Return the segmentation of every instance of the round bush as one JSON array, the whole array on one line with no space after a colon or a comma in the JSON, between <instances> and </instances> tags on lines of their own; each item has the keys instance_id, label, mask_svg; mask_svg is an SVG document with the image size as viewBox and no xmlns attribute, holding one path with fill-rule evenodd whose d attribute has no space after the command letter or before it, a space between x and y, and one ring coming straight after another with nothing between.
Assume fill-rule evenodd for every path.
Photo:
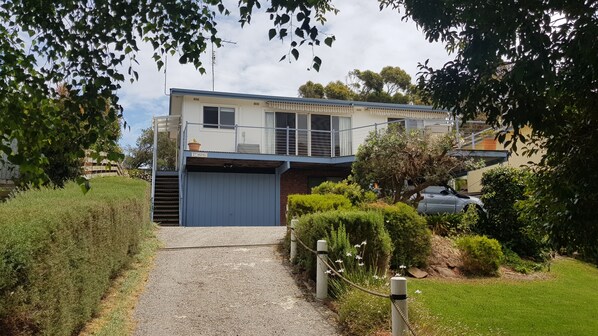
<instances>
[{"instance_id":1,"label":"round bush","mask_svg":"<svg viewBox=\"0 0 598 336\"><path fill-rule=\"evenodd\" d=\"M495 239L491 239L485 236L466 236L457 240L457 245L462 254L463 260L463 270L470 274L479 275L497 275L499 267L503 259L503 254L500 243Z\"/></svg>"}]
</instances>

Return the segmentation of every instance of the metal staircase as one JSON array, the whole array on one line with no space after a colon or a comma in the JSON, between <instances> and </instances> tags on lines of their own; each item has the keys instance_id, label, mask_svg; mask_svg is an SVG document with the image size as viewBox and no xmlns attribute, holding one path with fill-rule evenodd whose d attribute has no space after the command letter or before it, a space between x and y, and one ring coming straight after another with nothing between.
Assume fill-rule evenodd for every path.
<instances>
[{"instance_id":1,"label":"metal staircase","mask_svg":"<svg viewBox=\"0 0 598 336\"><path fill-rule=\"evenodd\" d=\"M179 221L179 182L178 175L164 175L160 174L155 177L154 209L153 212L153 221L163 226L178 226L180 222Z\"/></svg>"}]
</instances>

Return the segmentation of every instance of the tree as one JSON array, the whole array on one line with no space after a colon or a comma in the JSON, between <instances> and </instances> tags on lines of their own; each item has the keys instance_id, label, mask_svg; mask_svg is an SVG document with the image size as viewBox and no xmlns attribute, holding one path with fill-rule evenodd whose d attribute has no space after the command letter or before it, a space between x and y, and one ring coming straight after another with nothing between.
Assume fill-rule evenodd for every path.
<instances>
[{"instance_id":1,"label":"tree","mask_svg":"<svg viewBox=\"0 0 598 336\"><path fill-rule=\"evenodd\" d=\"M325 97L325 93L324 88L322 84L311 82L313 81L309 81L304 84L300 86L298 90L299 92L299 97L308 98L323 98Z\"/></svg>"},{"instance_id":2,"label":"tree","mask_svg":"<svg viewBox=\"0 0 598 336\"><path fill-rule=\"evenodd\" d=\"M63 141L78 144L77 148L65 148L67 156L83 157L83 152L79 147L88 148L99 141L115 144L117 139L109 130L123 116L117 93L124 80L139 80L134 65L141 40L153 46L153 57L159 69L163 66L165 55L177 56L179 63L191 63L201 73L205 72L201 58L209 43L220 46L221 40L217 35L216 10L222 15L231 14L221 0L201 1L197 0L167 1L148 0L116 1L31 1L2 1L0 5L0 56L0 147L0 151L6 154L6 160L19 166L23 182L41 185L50 181L47 171L49 163L43 149ZM310 48L321 44L316 24L325 22L324 14L336 10L323 0L312 3L277 1L270 3L268 10L274 27L268 33L270 39L276 37L283 39L292 31L295 36L288 54L298 59L300 45ZM253 10L262 6L255 0L245 0L238 3L241 26L251 22ZM58 83L63 83L68 95L60 108L50 101L59 97L54 87ZM322 60L314 55L311 68L319 69ZM329 46L334 42L334 36L326 36L324 43ZM120 159L120 154L114 151L109 154L108 159ZM17 140L17 149L13 151L9 144ZM65 115L78 121L64 120ZM297 25L290 31L289 25Z\"/></svg>"},{"instance_id":3,"label":"tree","mask_svg":"<svg viewBox=\"0 0 598 336\"><path fill-rule=\"evenodd\" d=\"M473 119L482 112L486 114L488 123L498 129L507 129L497 137L515 150L521 142L537 142L547 151L537 170L540 179L533 194L538 208L528 213L549 232L554 245L587 252L586 256L598 261L598 224L594 210L598 200L598 79L598 7L595 1L562 1L552 0L521 2L502 0L483 2L469 0L456 2L432 1L381 0L381 6L404 10L406 16L414 20L422 30L429 41L443 41L456 58L439 69L434 69L425 63L420 67L424 74L419 80L422 89L429 95L435 106L451 110L465 120ZM534 133L531 139L524 138L518 131L526 126L532 127ZM506 135L511 129L514 135L513 141Z\"/></svg>"},{"instance_id":4,"label":"tree","mask_svg":"<svg viewBox=\"0 0 598 336\"><path fill-rule=\"evenodd\" d=\"M136 141L136 147L131 147L127 148L128 155L125 159L125 165L129 168L138 168L152 165L153 157L154 132L151 127L149 128L143 129L141 134ZM170 138L169 133L165 132L158 132L157 170L174 170L176 166L176 152L177 146L175 140Z\"/></svg>"},{"instance_id":5,"label":"tree","mask_svg":"<svg viewBox=\"0 0 598 336\"><path fill-rule=\"evenodd\" d=\"M387 128L369 134L365 141L359 148L352 169L353 179L365 189L370 189L374 185L378 186L383 197L389 197L393 203L400 202L416 204L421 200L421 191L429 186L446 184L456 173L472 166L473 162L462 157L455 157L449 155L455 144L455 137L449 134L441 136L429 136L419 131L407 132L403 131L398 124L389 124Z\"/></svg>"},{"instance_id":6,"label":"tree","mask_svg":"<svg viewBox=\"0 0 598 336\"><path fill-rule=\"evenodd\" d=\"M386 66L379 73L369 70L360 70L356 69L348 73L349 83L346 84L340 81L330 82L324 87L320 84L309 81L299 87L299 96L306 98L319 98L364 101L394 103L406 104L411 102L418 104L426 104L426 100L421 90L411 83L411 78L404 70L399 67Z\"/></svg>"}]
</instances>

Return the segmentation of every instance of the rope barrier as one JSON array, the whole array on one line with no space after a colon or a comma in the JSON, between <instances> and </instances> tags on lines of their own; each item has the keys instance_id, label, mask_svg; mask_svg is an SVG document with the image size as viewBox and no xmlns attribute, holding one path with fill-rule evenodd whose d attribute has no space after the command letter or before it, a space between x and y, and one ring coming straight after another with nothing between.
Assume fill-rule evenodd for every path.
<instances>
[{"instance_id":1,"label":"rope barrier","mask_svg":"<svg viewBox=\"0 0 598 336\"><path fill-rule=\"evenodd\" d=\"M405 323L409 330L412 334L414 336L416 336L416 334L404 315L402 311L397 306L395 301L391 299L391 302L394 307L399 313L401 317L401 318Z\"/></svg>"},{"instance_id":2,"label":"rope barrier","mask_svg":"<svg viewBox=\"0 0 598 336\"><path fill-rule=\"evenodd\" d=\"M413 336L416 336L416 334L401 310L400 310L393 299L392 301L391 295L384 294L374 291L368 289L356 284L343 276L323 258L317 253L317 251L310 248L295 234L295 239L307 250L312 253L325 264L327 268L342 280L349 284L351 286L357 289L372 295L379 297L390 299L391 303L398 312ZM293 228L289 228L293 231L296 230ZM328 257L327 257L330 262L332 260Z\"/></svg>"}]
</instances>

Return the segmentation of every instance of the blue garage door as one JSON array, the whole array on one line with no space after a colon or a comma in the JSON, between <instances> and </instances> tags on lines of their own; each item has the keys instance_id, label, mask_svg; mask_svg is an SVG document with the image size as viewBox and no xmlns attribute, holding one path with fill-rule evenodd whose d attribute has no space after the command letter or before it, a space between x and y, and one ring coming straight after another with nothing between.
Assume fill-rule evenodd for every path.
<instances>
[{"instance_id":1,"label":"blue garage door","mask_svg":"<svg viewBox=\"0 0 598 336\"><path fill-rule=\"evenodd\" d=\"M217 173L201 172L189 172L187 181L186 208L186 226L271 226L276 225L276 186L274 174Z\"/></svg>"}]
</instances>

